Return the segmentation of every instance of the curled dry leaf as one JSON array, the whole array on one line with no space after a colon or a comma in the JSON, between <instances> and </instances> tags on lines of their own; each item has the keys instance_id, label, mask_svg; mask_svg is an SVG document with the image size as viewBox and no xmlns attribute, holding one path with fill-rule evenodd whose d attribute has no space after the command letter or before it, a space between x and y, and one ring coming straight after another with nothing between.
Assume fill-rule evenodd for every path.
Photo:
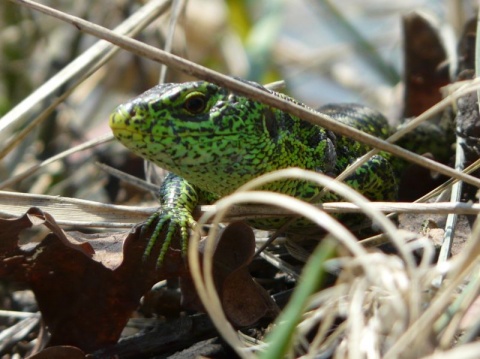
<instances>
[{"instance_id":1,"label":"curled dry leaf","mask_svg":"<svg viewBox=\"0 0 480 359\"><path fill-rule=\"evenodd\" d=\"M123 235L105 233L94 237L77 233L75 239L65 234L50 215L32 207L23 217L13 220L0 220L0 278L27 284L34 292L45 324L51 336L48 345L72 345L88 352L117 341L132 312L138 305L140 298L157 281L173 276L185 275L186 269L182 256L174 253L168 257L168 266L161 270L155 270L155 259L143 263L142 258L146 242L140 235L139 226L130 232L123 243ZM33 229L42 227L49 229L36 246L29 245L19 246L19 238L24 237Z\"/></svg>"},{"instance_id":2,"label":"curled dry leaf","mask_svg":"<svg viewBox=\"0 0 480 359\"><path fill-rule=\"evenodd\" d=\"M448 67L446 63L447 56L440 37L438 29L425 17L417 13L410 13L403 18L404 40L405 86L405 94L404 117L406 118L419 115L441 100L442 99L440 88L450 83Z\"/></svg>"},{"instance_id":3,"label":"curled dry leaf","mask_svg":"<svg viewBox=\"0 0 480 359\"><path fill-rule=\"evenodd\" d=\"M278 314L278 308L273 300L263 288L255 282L249 272L248 267L253 258L255 249L255 238L252 229L246 224L242 222L234 222L225 228L220 234L215 247L213 258L213 277L225 314L234 327L243 327L252 325L265 316L273 317ZM203 310L203 306L198 297L191 278L186 277L181 279L181 285L183 296L183 306L197 310ZM199 250L203 254L204 248L203 244Z\"/></svg>"},{"instance_id":4,"label":"curled dry leaf","mask_svg":"<svg viewBox=\"0 0 480 359\"><path fill-rule=\"evenodd\" d=\"M185 261L177 244L167 252L164 263L160 269L156 269L156 255L152 254L146 261L142 259L150 232L141 233L140 226L135 227L124 240L124 234L108 233L89 235L78 232L64 232L50 215L37 208L31 208L20 218L12 220L0 219L0 278L27 284L35 294L44 324L50 335L48 346L68 345L77 347L86 352L90 352L116 342L131 314L137 307L141 297L158 281L169 278L183 278L184 302L190 304L190 308L203 309L190 278ZM254 323L264 316L277 314L277 307L264 289L255 283L247 268L252 259L255 247L255 240L252 230L246 224L236 223L224 229L218 241L214 256L214 276L227 316L235 326L246 326ZM35 229L39 240L33 246L31 239ZM152 251L157 254L162 244L160 239ZM28 243L20 246L21 238L26 238Z\"/></svg>"}]
</instances>

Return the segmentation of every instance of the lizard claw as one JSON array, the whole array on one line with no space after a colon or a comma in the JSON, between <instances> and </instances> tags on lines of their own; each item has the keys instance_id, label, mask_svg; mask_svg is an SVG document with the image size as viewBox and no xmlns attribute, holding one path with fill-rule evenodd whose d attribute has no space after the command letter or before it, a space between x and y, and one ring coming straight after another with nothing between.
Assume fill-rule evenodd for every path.
<instances>
[{"instance_id":1,"label":"lizard claw","mask_svg":"<svg viewBox=\"0 0 480 359\"><path fill-rule=\"evenodd\" d=\"M164 261L167 251L171 248L171 244L175 234L179 234L180 236L182 255L185 255L187 250L189 234L189 229L192 229L196 223L191 214L187 209L183 208L165 207L150 216L142 227L141 232L143 234L149 229L153 227L153 231L149 238L143 257L143 261L146 261L150 255L162 231L166 230L166 234L161 247L157 260L156 266L157 268L161 267Z\"/></svg>"}]
</instances>

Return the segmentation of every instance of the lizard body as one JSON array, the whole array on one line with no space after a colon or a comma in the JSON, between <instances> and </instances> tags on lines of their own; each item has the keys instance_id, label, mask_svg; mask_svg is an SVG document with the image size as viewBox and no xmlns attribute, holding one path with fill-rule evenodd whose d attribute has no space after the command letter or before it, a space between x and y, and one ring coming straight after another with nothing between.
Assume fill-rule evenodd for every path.
<instances>
[{"instance_id":1,"label":"lizard body","mask_svg":"<svg viewBox=\"0 0 480 359\"><path fill-rule=\"evenodd\" d=\"M341 173L346 167L368 151L368 147L358 142L302 120L285 112L239 95L207 82L200 81L178 84L164 84L154 87L133 100L119 106L111 115L109 124L116 138L124 145L138 155L170 171L160 190L162 210L149 220L148 225L158 219L153 239L147 248L147 255L152 248L155 238L165 225L169 226L159 260L160 264L174 232L179 228L185 250L188 237L188 228L195 224L191 212L199 202L211 201L229 194L251 179L268 172L289 167L298 167L326 174L333 177ZM373 157L344 181L371 200L394 200L397 194L397 176L387 154L382 153ZM378 112L360 105L348 104L344 105L327 105L318 110L348 125L382 138L387 138L392 132L385 117ZM285 180L269 184L262 189L284 193L307 201L318 194L321 189L310 183L298 180ZM279 228L282 219L255 221L255 226L267 229ZM306 107L288 96L271 91L253 82L252 85ZM330 193L324 201L341 200Z\"/></svg>"}]
</instances>

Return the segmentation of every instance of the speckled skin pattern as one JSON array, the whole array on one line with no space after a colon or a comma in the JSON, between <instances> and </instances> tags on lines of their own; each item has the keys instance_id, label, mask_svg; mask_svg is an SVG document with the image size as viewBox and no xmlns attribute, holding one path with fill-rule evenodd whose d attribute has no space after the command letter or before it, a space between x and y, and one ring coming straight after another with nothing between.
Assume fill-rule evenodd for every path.
<instances>
[{"instance_id":1,"label":"speckled skin pattern","mask_svg":"<svg viewBox=\"0 0 480 359\"><path fill-rule=\"evenodd\" d=\"M185 250L188 237L187 229L195 224L191 212L199 202L208 202L229 194L251 179L268 172L289 167L300 167L333 176L340 174L349 164L368 151L367 146L290 115L282 111L238 95L208 82L190 82L179 84L165 84L154 87L138 97L118 107L110 117L110 126L116 138L124 145L138 155L172 172L166 179L161 188L162 211L150 219L147 224L157 221L155 234L157 237L164 226L168 224L167 237L158 262L161 262L174 232L180 230ZM392 200L396 198L397 188L396 177L386 154L381 154L373 157L350 177L345 182L372 200ZM380 113L359 105L327 105L318 110L348 125L382 138L388 137L390 130L387 121ZM297 180L284 180L267 185L264 189L283 193L307 200L316 195L321 189L312 184ZM272 229L279 226L283 220L256 220L255 226ZM270 91L254 83L250 84L298 104L298 102L284 95ZM340 200L332 194L323 201ZM147 256L154 243L154 238L147 248Z\"/></svg>"}]
</instances>

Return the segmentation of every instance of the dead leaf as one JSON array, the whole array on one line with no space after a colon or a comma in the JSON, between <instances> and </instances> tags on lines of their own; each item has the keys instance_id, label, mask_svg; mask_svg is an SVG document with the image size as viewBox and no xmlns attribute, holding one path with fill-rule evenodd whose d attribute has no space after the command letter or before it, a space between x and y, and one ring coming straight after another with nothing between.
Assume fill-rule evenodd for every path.
<instances>
[{"instance_id":1,"label":"dead leaf","mask_svg":"<svg viewBox=\"0 0 480 359\"><path fill-rule=\"evenodd\" d=\"M32 208L20 219L0 220L0 278L27 284L35 294L45 327L50 334L47 346L71 345L88 352L113 344L117 341L132 312L136 309L141 297L157 282L164 279L181 277L183 285L185 302L198 309L203 309L192 283L177 240L166 254L164 264L160 269L156 269L156 256L162 244L162 240L158 240L150 256L145 262L142 258L150 233L141 233L140 226L135 227L123 241L124 234L108 233L89 235L78 232L65 233L50 215L37 208ZM278 309L264 289L255 283L248 270L255 248L255 240L251 227L241 223L234 223L223 231L217 244L214 256L214 277L228 318L237 327L250 325L267 315L276 315ZM41 237L34 245L29 239L35 231L44 228L48 231L40 231ZM23 236L25 244L19 246L19 240Z\"/></svg>"},{"instance_id":2,"label":"dead leaf","mask_svg":"<svg viewBox=\"0 0 480 359\"><path fill-rule=\"evenodd\" d=\"M215 284L226 315L230 322L236 327L243 327L252 325L265 316L277 316L278 308L275 303L265 290L255 282L248 270L248 266L252 261L255 249L255 239L252 229L246 224L242 222L234 222L229 225L220 233L213 256L213 275ZM203 310L203 306L198 297L191 278L186 277L181 279L181 284L184 306L196 310ZM199 250L203 254L203 245Z\"/></svg>"},{"instance_id":3,"label":"dead leaf","mask_svg":"<svg viewBox=\"0 0 480 359\"><path fill-rule=\"evenodd\" d=\"M88 352L117 341L132 312L138 305L140 298L155 282L169 277L183 275L187 272L182 256L175 252L167 254L165 267L160 270L155 270L156 258L151 258L146 263L141 260L147 242L140 234L139 226L129 233L123 246L123 259L121 249L124 235L105 233L97 236L90 243L88 235L75 234L76 240L67 236L49 215L36 208L31 208L25 215L18 219L10 220L0 220L0 278L25 283L34 291L45 324L51 336L48 345L72 345ZM47 227L49 231L41 241L34 246L18 246L18 239L35 226ZM108 250L114 248L109 261L108 256L101 257L100 253Z\"/></svg>"},{"instance_id":4,"label":"dead leaf","mask_svg":"<svg viewBox=\"0 0 480 359\"><path fill-rule=\"evenodd\" d=\"M404 112L403 117L407 118L419 115L442 99L440 88L450 82L448 67L446 63L446 52L442 44L437 28L432 25L426 18L417 13L411 13L403 18L404 40L405 91Z\"/></svg>"}]
</instances>

